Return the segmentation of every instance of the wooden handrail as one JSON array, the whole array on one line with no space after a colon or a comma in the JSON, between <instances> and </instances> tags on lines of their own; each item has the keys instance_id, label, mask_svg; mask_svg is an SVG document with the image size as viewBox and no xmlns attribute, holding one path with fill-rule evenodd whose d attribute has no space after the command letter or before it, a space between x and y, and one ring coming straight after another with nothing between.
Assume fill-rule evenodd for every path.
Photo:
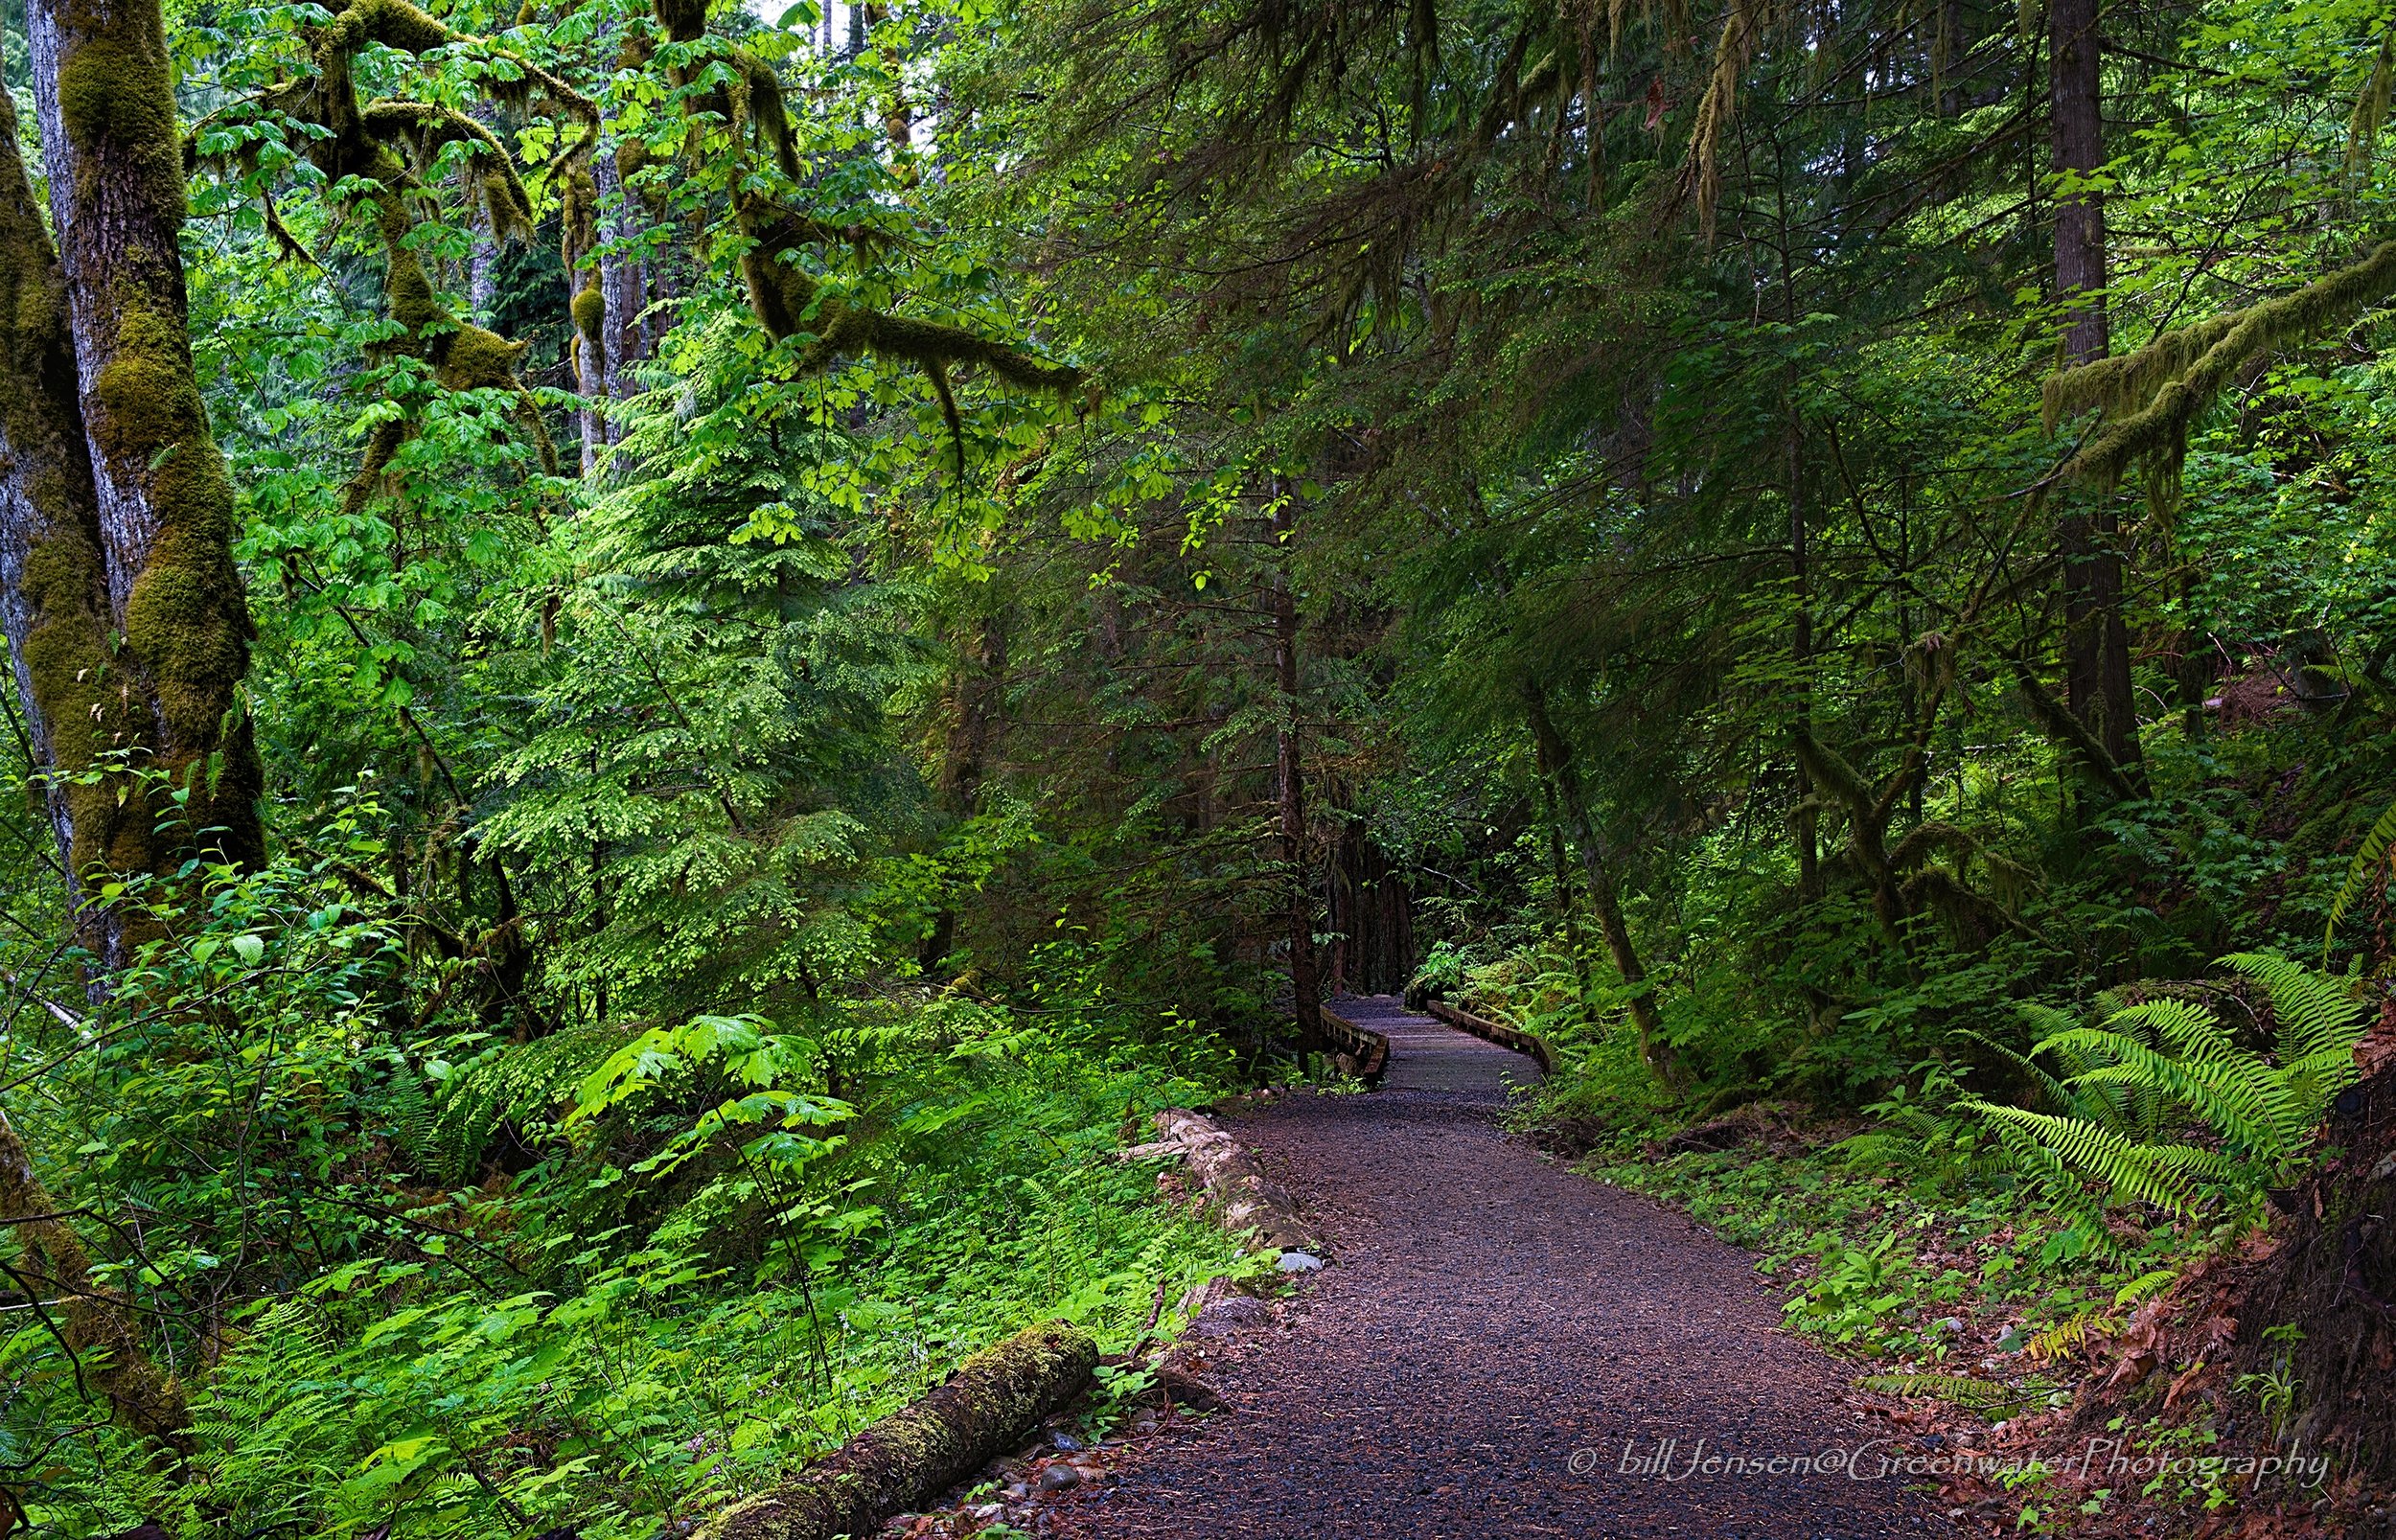
<instances>
[{"instance_id":1,"label":"wooden handrail","mask_svg":"<svg viewBox=\"0 0 2396 1540\"><path fill-rule=\"evenodd\" d=\"M1369 1083L1377 1082L1386 1071L1390 1048L1386 1035L1360 1026L1325 1007L1317 1007L1325 1036L1354 1061L1356 1076Z\"/></svg>"},{"instance_id":2,"label":"wooden handrail","mask_svg":"<svg viewBox=\"0 0 2396 1540\"><path fill-rule=\"evenodd\" d=\"M1544 1073L1554 1073L1553 1051L1541 1038L1513 1026L1465 1012L1436 999L1426 999L1423 1008L1435 1018L1474 1035L1532 1058Z\"/></svg>"}]
</instances>

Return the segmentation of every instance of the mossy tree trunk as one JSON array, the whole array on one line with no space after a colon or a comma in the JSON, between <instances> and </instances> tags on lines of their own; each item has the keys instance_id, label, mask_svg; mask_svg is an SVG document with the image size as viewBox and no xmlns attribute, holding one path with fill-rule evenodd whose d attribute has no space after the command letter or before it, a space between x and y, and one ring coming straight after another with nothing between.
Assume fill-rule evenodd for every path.
<instances>
[{"instance_id":1,"label":"mossy tree trunk","mask_svg":"<svg viewBox=\"0 0 2396 1540\"><path fill-rule=\"evenodd\" d=\"M150 737L123 747L145 749L184 802L164 834L153 834L163 800L115 829L110 866L160 872L195 842L245 865L262 860L261 771L242 694L253 632L232 550L235 504L222 458L212 438L188 340L188 306L178 244L187 211L182 154L159 0L29 0L34 80L110 619L123 641L114 662L124 701L147 697Z\"/></svg>"},{"instance_id":2,"label":"mossy tree trunk","mask_svg":"<svg viewBox=\"0 0 2396 1540\"><path fill-rule=\"evenodd\" d=\"M42 219L18 148L13 106L0 96L0 620L37 761L55 774L47 788L47 807L81 940L107 965L122 961L128 940L117 914L87 903L82 877L95 868L145 872L161 864L150 818L131 798L120 805L114 787L83 778L108 752L155 747L155 716L146 682L117 652L92 455L86 441L64 274Z\"/></svg>"}]
</instances>

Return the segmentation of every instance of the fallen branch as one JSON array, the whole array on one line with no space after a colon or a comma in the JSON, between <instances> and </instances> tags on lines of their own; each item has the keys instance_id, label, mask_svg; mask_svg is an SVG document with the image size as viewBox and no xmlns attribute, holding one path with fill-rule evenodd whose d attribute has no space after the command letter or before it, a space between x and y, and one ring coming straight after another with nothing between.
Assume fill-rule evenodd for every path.
<instances>
[{"instance_id":1,"label":"fallen branch","mask_svg":"<svg viewBox=\"0 0 2396 1540\"><path fill-rule=\"evenodd\" d=\"M1027 1437L1042 1418L1076 1398L1092 1382L1098 1360L1097 1343L1087 1331L1053 1320L1020 1333L965 1360L947 1382L901 1411L871 1425L790 1483L727 1509L704 1530L701 1540L830 1540L842 1535L870 1535L895 1513L920 1507Z\"/></svg>"},{"instance_id":2,"label":"fallen branch","mask_svg":"<svg viewBox=\"0 0 2396 1540\"><path fill-rule=\"evenodd\" d=\"M1169 1109L1154 1116L1160 1139L1123 1152L1121 1159L1171 1158L1184 1160L1206 1192L1217 1222L1232 1234L1250 1232L1249 1249L1317 1252L1325 1249L1323 1234L1299 1214L1296 1202L1287 1191L1270 1181L1248 1149L1210 1120L1187 1110Z\"/></svg>"}]
</instances>

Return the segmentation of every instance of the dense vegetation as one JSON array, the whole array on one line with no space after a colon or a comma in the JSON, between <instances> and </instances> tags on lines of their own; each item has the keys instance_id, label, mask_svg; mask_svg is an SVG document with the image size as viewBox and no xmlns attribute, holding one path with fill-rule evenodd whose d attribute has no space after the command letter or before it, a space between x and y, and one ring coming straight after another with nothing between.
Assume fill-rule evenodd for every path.
<instances>
[{"instance_id":1,"label":"dense vegetation","mask_svg":"<svg viewBox=\"0 0 2396 1540\"><path fill-rule=\"evenodd\" d=\"M1063 1314L1119 1346L1235 1253L1105 1158L1148 1111L1328 1069L1316 1011L1330 993L1437 989L1546 1036L1561 1065L1532 1120L1795 1264L1799 1323L1899 1364L1889 1383L2005 1411L2098 1364L2154 1438L2300 1435L2356 1482L2391 1475L2389 1188L2387 806L2396 799L2396 555L2388 506L2392 18L2376 0L2035 4L1059 0L750 10L697 2L28 1L0 9L0 601L12 675L0 763L0 1533L521 1535L648 1536L758 1488L1025 1322ZM2185 1362L2156 1323L2234 1263L2253 1303Z\"/></svg>"}]
</instances>

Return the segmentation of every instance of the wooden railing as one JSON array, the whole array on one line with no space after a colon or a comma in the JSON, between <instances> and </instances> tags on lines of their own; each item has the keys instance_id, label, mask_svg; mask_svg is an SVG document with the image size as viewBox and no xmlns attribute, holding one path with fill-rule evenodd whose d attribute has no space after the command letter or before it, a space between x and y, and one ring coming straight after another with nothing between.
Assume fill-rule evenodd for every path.
<instances>
[{"instance_id":1,"label":"wooden railing","mask_svg":"<svg viewBox=\"0 0 2396 1540\"><path fill-rule=\"evenodd\" d=\"M1423 1008L1432 1016L1451 1025L1532 1058L1545 1074L1554 1071L1553 1052L1542 1039L1513 1026L1465 1012L1436 999L1426 999Z\"/></svg>"},{"instance_id":2,"label":"wooden railing","mask_svg":"<svg viewBox=\"0 0 2396 1540\"><path fill-rule=\"evenodd\" d=\"M1353 1074L1369 1083L1377 1081L1387 1069L1389 1055L1389 1041L1386 1035L1359 1026L1325 1007L1318 1009L1325 1036L1353 1066Z\"/></svg>"}]
</instances>

